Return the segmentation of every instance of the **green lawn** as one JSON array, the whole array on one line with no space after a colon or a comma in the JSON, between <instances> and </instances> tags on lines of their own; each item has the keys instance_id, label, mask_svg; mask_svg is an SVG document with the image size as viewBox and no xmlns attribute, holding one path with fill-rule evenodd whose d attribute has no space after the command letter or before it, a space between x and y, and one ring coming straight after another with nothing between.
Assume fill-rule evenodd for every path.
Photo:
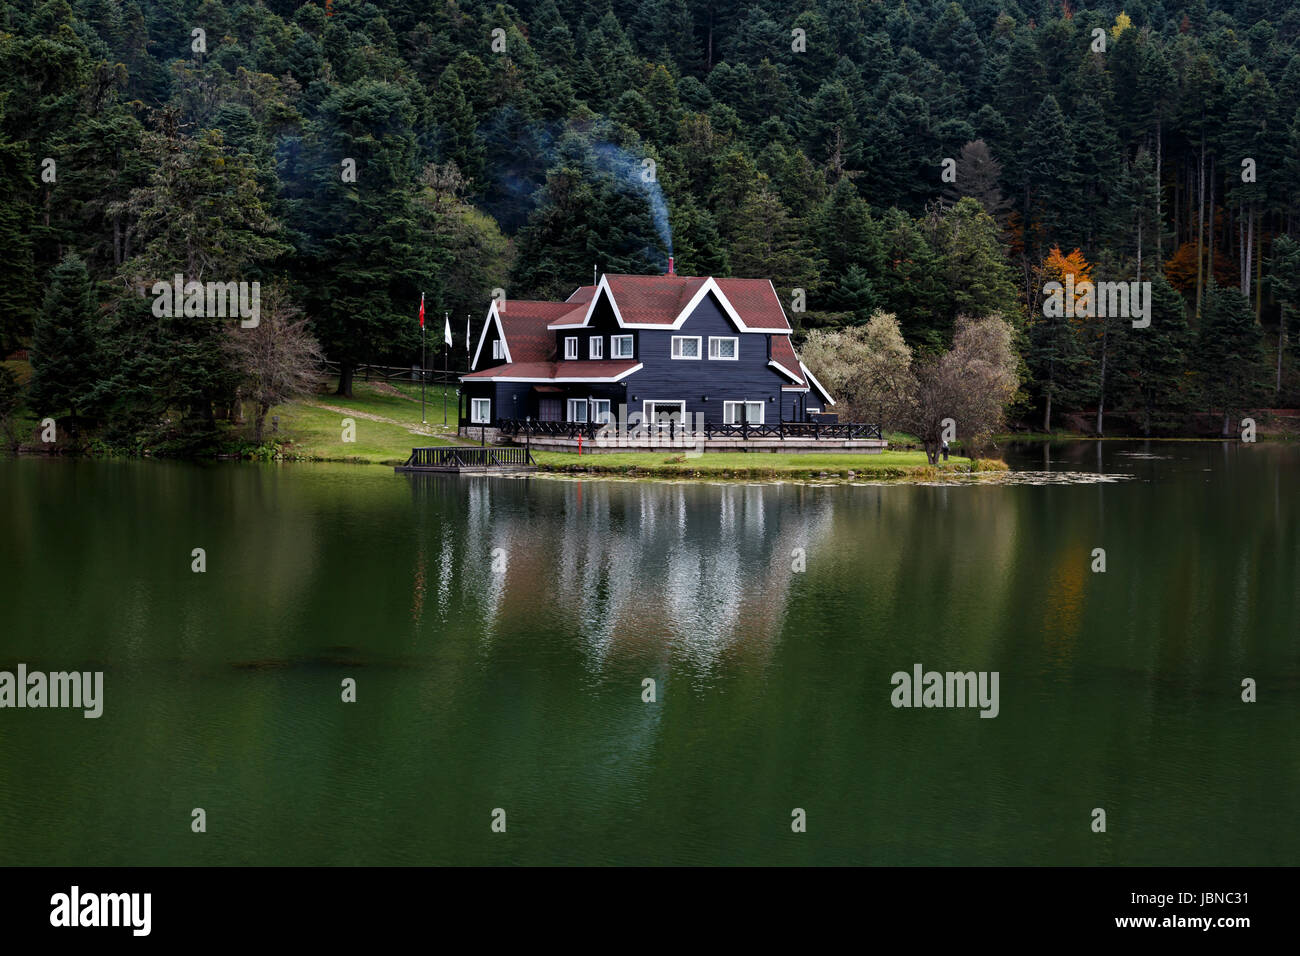
<instances>
[{"instance_id":1,"label":"green lawn","mask_svg":"<svg viewBox=\"0 0 1300 956\"><path fill-rule=\"evenodd\" d=\"M575 453L533 452L543 471L609 473L663 477L812 477L849 477L848 471L867 478L927 477L970 471L973 466L969 459L953 457L937 466L928 465L924 452L887 450L875 455L843 453L748 453L738 452L706 453L696 458L686 458L669 450L653 452L625 452L579 456ZM979 469L996 469L997 464L978 462Z\"/></svg>"},{"instance_id":2,"label":"green lawn","mask_svg":"<svg viewBox=\"0 0 1300 956\"><path fill-rule=\"evenodd\" d=\"M394 389L375 382L355 381L352 399L324 392L273 409L270 414L279 416L279 432L273 436L269 415L264 439L280 439L282 455L289 458L395 464L406 461L412 447L455 444L457 414L455 389L447 388L447 427L443 425L443 392L440 386L426 387L425 419L429 425L422 426L418 384L401 384ZM355 442L343 442L343 418L351 418L355 424Z\"/></svg>"}]
</instances>

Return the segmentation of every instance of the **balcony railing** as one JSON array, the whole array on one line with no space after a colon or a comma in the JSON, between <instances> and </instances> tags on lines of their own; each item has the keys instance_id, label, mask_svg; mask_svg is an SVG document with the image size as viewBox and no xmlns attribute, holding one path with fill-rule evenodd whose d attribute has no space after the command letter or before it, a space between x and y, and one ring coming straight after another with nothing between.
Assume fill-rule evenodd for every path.
<instances>
[{"instance_id":1,"label":"balcony railing","mask_svg":"<svg viewBox=\"0 0 1300 956\"><path fill-rule=\"evenodd\" d=\"M509 466L523 466L535 464L528 449L513 447L487 447L438 446L414 448L404 467L447 468Z\"/></svg>"},{"instance_id":2,"label":"balcony railing","mask_svg":"<svg viewBox=\"0 0 1300 956\"><path fill-rule=\"evenodd\" d=\"M703 438L778 439L795 438L821 440L878 440L882 437L880 425L869 423L816 423L777 422L768 424L739 423L735 424L707 423L703 425ZM618 428L613 424L500 419L497 426L501 433L516 438L530 436L592 440L605 428ZM639 423L628 427L629 432L651 429L668 438L694 434L673 419L653 424Z\"/></svg>"}]
</instances>

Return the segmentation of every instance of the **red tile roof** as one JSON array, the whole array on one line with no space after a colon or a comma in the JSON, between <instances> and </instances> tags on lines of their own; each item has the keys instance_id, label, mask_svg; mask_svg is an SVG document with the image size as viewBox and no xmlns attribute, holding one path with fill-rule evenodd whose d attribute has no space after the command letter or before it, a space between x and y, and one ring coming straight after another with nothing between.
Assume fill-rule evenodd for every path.
<instances>
[{"instance_id":1,"label":"red tile roof","mask_svg":"<svg viewBox=\"0 0 1300 956\"><path fill-rule=\"evenodd\" d=\"M631 324L672 324L694 295L707 280L701 277L609 275L606 279L614 300L624 321Z\"/></svg>"},{"instance_id":2,"label":"red tile roof","mask_svg":"<svg viewBox=\"0 0 1300 956\"><path fill-rule=\"evenodd\" d=\"M619 313L625 323L633 325L672 325L692 299L708 281L708 277L674 275L608 275L604 277ZM748 328L789 332L790 326L771 283L763 279L715 278L714 282ZM589 304L594 296L596 286L581 286L572 294L566 305ZM574 315L555 321L553 325L577 324L586 316L575 311Z\"/></svg>"},{"instance_id":3,"label":"red tile roof","mask_svg":"<svg viewBox=\"0 0 1300 956\"><path fill-rule=\"evenodd\" d=\"M762 279L718 278L716 282L748 327L789 331L790 327L782 306L770 281Z\"/></svg>"},{"instance_id":4,"label":"red tile roof","mask_svg":"<svg viewBox=\"0 0 1300 956\"><path fill-rule=\"evenodd\" d=\"M771 337L771 360L776 362L789 373L789 377L800 386L807 385L801 373L800 363L791 344L789 336L775 335Z\"/></svg>"},{"instance_id":5,"label":"red tile roof","mask_svg":"<svg viewBox=\"0 0 1300 956\"><path fill-rule=\"evenodd\" d=\"M540 301L506 299L498 309L511 359L515 362L543 362L552 360L555 356L555 336L548 329L549 323L573 310L572 304Z\"/></svg>"}]
</instances>

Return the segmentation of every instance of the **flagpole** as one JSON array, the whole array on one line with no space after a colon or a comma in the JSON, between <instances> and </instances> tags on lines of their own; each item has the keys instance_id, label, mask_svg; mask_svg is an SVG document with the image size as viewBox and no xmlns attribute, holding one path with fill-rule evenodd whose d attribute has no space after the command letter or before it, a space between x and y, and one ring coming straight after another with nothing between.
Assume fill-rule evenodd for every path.
<instances>
[{"instance_id":1,"label":"flagpole","mask_svg":"<svg viewBox=\"0 0 1300 956\"><path fill-rule=\"evenodd\" d=\"M444 403L444 428L447 424L447 391L446 387L448 379L447 373L448 367L448 354L450 350L450 346L445 343L444 352L444 374L443 389ZM449 329L449 312L444 312L445 329Z\"/></svg>"},{"instance_id":2,"label":"flagpole","mask_svg":"<svg viewBox=\"0 0 1300 956\"><path fill-rule=\"evenodd\" d=\"M424 295L422 292L421 313L421 333L422 337L421 366L420 372L421 386L422 424L427 425L427 420L425 412L425 367L426 363L425 356L424 300Z\"/></svg>"}]
</instances>

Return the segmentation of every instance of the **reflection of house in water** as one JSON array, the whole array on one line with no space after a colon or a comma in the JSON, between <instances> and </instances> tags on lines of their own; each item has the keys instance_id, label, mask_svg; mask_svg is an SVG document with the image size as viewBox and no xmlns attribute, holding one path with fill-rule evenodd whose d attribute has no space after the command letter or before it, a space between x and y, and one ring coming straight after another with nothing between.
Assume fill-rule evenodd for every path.
<instances>
[{"instance_id":1,"label":"reflection of house in water","mask_svg":"<svg viewBox=\"0 0 1300 956\"><path fill-rule=\"evenodd\" d=\"M726 656L766 658L782 627L791 582L793 549L814 547L829 531L831 499L812 487L793 485L718 485L417 476L415 482L441 482L458 500L450 511L464 514L457 529L431 528L443 551L428 576L441 595L453 587L460 593L451 603L471 602L486 638L511 633L571 630L599 671L610 657L661 658L709 670ZM504 557L505 573L492 572L493 551ZM536 619L542 607L553 617L544 623Z\"/></svg>"}]
</instances>

